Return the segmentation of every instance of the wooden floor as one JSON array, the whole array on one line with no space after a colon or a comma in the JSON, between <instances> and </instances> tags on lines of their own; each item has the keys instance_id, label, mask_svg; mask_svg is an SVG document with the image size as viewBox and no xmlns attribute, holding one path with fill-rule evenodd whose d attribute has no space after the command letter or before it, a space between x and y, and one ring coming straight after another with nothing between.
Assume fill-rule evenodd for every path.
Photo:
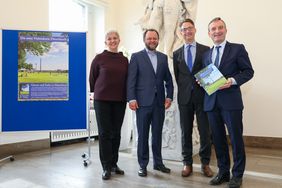
<instances>
[{"instance_id":1,"label":"wooden floor","mask_svg":"<svg viewBox=\"0 0 282 188\"><path fill-rule=\"evenodd\" d=\"M194 172L192 176L185 178L181 177L181 173L182 163L175 161L165 161L165 165L172 170L171 174L164 174L158 171L153 170L151 160L148 166L148 177L139 177L137 173L138 169L137 158L130 153L126 152L120 152L119 166L125 170L125 175L113 175L111 180L103 181L101 177L102 170L98 156L97 140L91 147L91 163L88 167L84 167L81 155L88 150L87 143L82 143L53 147L49 150L43 150L35 152L27 153L15 156L15 162L5 161L0 164L0 188L93 188L147 188L167 188L165 187L178 188L183 187L198 188L215 187L208 185L210 178L203 177L200 171L200 165L198 155L194 159ZM275 188L282 187L282 151L267 149L263 149L247 148L247 165L242 188ZM214 155L211 163L213 170L216 170L216 163ZM227 183L216 187L227 187Z\"/></svg>"}]
</instances>

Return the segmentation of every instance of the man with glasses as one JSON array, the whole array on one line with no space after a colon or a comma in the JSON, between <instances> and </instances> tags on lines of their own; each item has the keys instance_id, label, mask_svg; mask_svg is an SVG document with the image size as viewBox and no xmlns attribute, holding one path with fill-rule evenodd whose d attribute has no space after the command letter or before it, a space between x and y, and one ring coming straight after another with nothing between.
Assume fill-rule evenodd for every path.
<instances>
[{"instance_id":1,"label":"man with glasses","mask_svg":"<svg viewBox=\"0 0 282 188\"><path fill-rule=\"evenodd\" d=\"M203 174L208 177L212 177L213 173L209 166L211 151L211 141L210 130L206 113L203 110L203 102L205 91L197 83L194 77L194 75L204 67L202 61L202 55L209 50L209 47L200 44L195 41L195 36L196 30L194 23L191 19L186 19L180 23L181 34L185 42L184 45L173 53L173 63L176 82L178 86L178 103L180 114L180 122L182 133L182 148L183 164L182 177L189 177L193 171L193 160L192 156L193 152L192 134L193 130L194 115L195 113L200 137L200 149L199 154L202 165L201 168Z\"/></svg>"}]
</instances>

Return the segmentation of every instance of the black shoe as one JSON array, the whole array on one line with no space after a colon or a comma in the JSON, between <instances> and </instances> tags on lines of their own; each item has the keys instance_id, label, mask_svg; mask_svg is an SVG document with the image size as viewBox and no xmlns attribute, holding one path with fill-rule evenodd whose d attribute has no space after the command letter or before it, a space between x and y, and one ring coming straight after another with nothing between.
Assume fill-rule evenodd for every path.
<instances>
[{"instance_id":1,"label":"black shoe","mask_svg":"<svg viewBox=\"0 0 282 188\"><path fill-rule=\"evenodd\" d=\"M113 172L117 174L124 175L124 171L117 166L116 167L112 167L111 172Z\"/></svg>"},{"instance_id":2,"label":"black shoe","mask_svg":"<svg viewBox=\"0 0 282 188\"><path fill-rule=\"evenodd\" d=\"M221 175L217 174L209 183L211 185L219 185L225 182L229 182L230 178L230 175L229 174L225 174Z\"/></svg>"},{"instance_id":3,"label":"black shoe","mask_svg":"<svg viewBox=\"0 0 282 188\"><path fill-rule=\"evenodd\" d=\"M159 166L154 166L154 169L160 171L164 173L170 173L171 170L163 165L157 165Z\"/></svg>"},{"instance_id":4,"label":"black shoe","mask_svg":"<svg viewBox=\"0 0 282 188\"><path fill-rule=\"evenodd\" d=\"M105 180L106 180L110 179L111 175L111 172L108 170L104 170L102 175L102 179Z\"/></svg>"},{"instance_id":5,"label":"black shoe","mask_svg":"<svg viewBox=\"0 0 282 188\"><path fill-rule=\"evenodd\" d=\"M147 175L147 169L145 168L140 168L138 172L138 175L142 177L146 177Z\"/></svg>"},{"instance_id":6,"label":"black shoe","mask_svg":"<svg viewBox=\"0 0 282 188\"><path fill-rule=\"evenodd\" d=\"M242 184L242 178L236 177L232 177L229 183L229 188L239 188Z\"/></svg>"}]
</instances>

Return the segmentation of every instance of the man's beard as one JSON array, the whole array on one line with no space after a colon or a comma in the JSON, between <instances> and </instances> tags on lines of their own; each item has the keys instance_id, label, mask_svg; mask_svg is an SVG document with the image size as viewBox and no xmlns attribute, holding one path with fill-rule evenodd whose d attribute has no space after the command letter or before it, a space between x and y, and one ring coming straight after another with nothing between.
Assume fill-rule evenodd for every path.
<instances>
[{"instance_id":1,"label":"man's beard","mask_svg":"<svg viewBox=\"0 0 282 188\"><path fill-rule=\"evenodd\" d=\"M152 48L147 44L145 44L145 45L147 49L152 51L156 50L156 49L158 45L158 43L155 47L154 45L154 48Z\"/></svg>"}]
</instances>

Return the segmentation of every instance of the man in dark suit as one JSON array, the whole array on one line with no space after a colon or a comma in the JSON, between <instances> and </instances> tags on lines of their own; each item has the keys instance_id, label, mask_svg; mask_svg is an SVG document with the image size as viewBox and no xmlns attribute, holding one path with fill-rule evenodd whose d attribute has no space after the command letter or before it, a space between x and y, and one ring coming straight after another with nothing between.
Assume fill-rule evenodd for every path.
<instances>
[{"instance_id":1,"label":"man in dark suit","mask_svg":"<svg viewBox=\"0 0 282 188\"><path fill-rule=\"evenodd\" d=\"M211 151L211 143L210 128L208 123L207 114L203 110L203 103L205 91L197 83L193 75L204 68L202 58L203 53L209 50L209 47L200 44L195 41L195 37L196 29L194 23L191 19L187 19L180 23L181 33L185 42L184 45L173 53L173 63L176 82L178 86L178 102L180 114L180 122L182 133L182 147L183 165L182 176L185 177L189 176L193 170L192 166L193 162L192 156L193 152L192 134L193 130L194 114L196 114L197 124L200 137L200 149L199 153L202 165L202 171L205 176L212 177L213 173L209 166Z\"/></svg>"},{"instance_id":2,"label":"man in dark suit","mask_svg":"<svg viewBox=\"0 0 282 188\"><path fill-rule=\"evenodd\" d=\"M170 107L173 96L173 85L171 75L168 66L167 56L160 52L156 51L159 39L159 35L157 31L153 29L149 29L144 32L143 38L146 48L143 50L132 54L128 71L127 94L130 109L136 111L138 137L137 150L138 162L140 166L138 173L142 177L147 176L147 167L149 160L149 149L148 144L150 124L151 124L152 134L152 143L153 161L154 169L166 173L170 173L170 169L164 166L161 153L162 141L162 131L165 114L165 109ZM165 94L165 87L166 89L166 97Z\"/></svg>"},{"instance_id":3,"label":"man in dark suit","mask_svg":"<svg viewBox=\"0 0 282 188\"><path fill-rule=\"evenodd\" d=\"M213 178L210 182L211 185L218 185L224 182L229 182L229 188L240 187L242 183L242 179L245 168L246 159L243 138L243 124L242 119L243 103L240 88L240 86L251 79L254 73L249 57L244 45L240 44L230 43L225 40L227 31L225 22L221 18L217 17L210 22L208 26L208 33L214 44L214 47L209 52L205 53L204 58L205 65L214 63L225 77L228 81L216 92L209 96L206 93L204 103L204 110L207 111L209 121L212 133L213 143L215 148L218 166L219 170L217 176ZM226 134L225 125L227 127L232 146L233 162L232 173L232 177L230 181L230 160L228 144Z\"/></svg>"}]
</instances>

